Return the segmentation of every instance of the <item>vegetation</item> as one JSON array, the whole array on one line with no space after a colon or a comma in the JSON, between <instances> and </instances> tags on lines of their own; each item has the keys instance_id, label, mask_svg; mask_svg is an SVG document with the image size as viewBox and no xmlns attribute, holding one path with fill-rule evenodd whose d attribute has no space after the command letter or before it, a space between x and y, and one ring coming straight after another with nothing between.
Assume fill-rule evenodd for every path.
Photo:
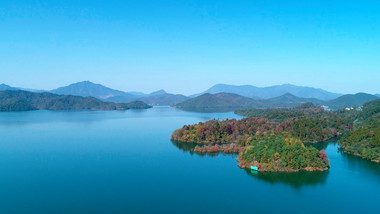
<instances>
[{"instance_id":1,"label":"vegetation","mask_svg":"<svg viewBox=\"0 0 380 214\"><path fill-rule=\"evenodd\" d=\"M250 116L239 120L229 119L223 121L213 120L192 125L186 125L179 129L174 131L171 137L172 140L198 144L192 151L203 152L234 152L239 153L239 166L245 168L253 165L258 166L260 171L271 171L326 170L329 166L328 158L324 150L319 151L313 147L307 147L302 143L313 143L344 135L338 142L346 152L364 157L364 158L379 162L380 152L380 99L367 103L361 108L347 110L327 111L310 103L306 103L291 109L258 109L240 110L235 113Z\"/></svg>"},{"instance_id":2,"label":"vegetation","mask_svg":"<svg viewBox=\"0 0 380 214\"><path fill-rule=\"evenodd\" d=\"M172 135L172 139L184 142L199 143L207 144L214 143L235 143L241 146L245 146L247 140L253 136L272 136L272 135L298 139L303 142L308 143L323 141L340 135L346 131L352 129L355 114L342 112L333 112L325 111L321 108L309 104L305 104L297 108L291 109L257 109L241 111L255 117L244 118L240 120L233 119L221 121L215 120L211 120L204 123L199 123L195 125L186 125L181 129L176 130ZM304 107L309 105L309 108Z\"/></svg>"},{"instance_id":3,"label":"vegetation","mask_svg":"<svg viewBox=\"0 0 380 214\"><path fill-rule=\"evenodd\" d=\"M363 107L361 112L359 113L357 123L354 130L350 132L345 133L342 138L338 141L341 146L345 152L356 155L375 162L380 162L380 99L376 100L368 103L366 103Z\"/></svg>"},{"instance_id":4,"label":"vegetation","mask_svg":"<svg viewBox=\"0 0 380 214\"><path fill-rule=\"evenodd\" d=\"M299 171L297 170L320 171L325 170L329 168L329 161L324 150L319 151L313 147L307 147L300 141L293 138L270 137L268 138L258 138L253 140L250 145L246 147L239 155L239 166L243 168L248 168L252 165L259 167L261 171Z\"/></svg>"},{"instance_id":5,"label":"vegetation","mask_svg":"<svg viewBox=\"0 0 380 214\"><path fill-rule=\"evenodd\" d=\"M141 101L137 101L129 103L118 103L104 102L95 98L91 97L84 97L68 95L59 95L48 93L36 93L18 90L16 91L11 91L0 91L0 111L23 111L43 109L54 110L86 109L89 110L116 110L137 109L141 109L148 108L151 107Z\"/></svg>"}]
</instances>

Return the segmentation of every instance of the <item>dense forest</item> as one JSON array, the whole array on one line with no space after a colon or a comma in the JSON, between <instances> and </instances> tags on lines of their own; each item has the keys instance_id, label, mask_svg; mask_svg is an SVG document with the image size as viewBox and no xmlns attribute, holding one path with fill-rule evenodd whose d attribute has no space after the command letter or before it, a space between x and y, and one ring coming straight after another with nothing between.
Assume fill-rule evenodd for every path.
<instances>
[{"instance_id":1,"label":"dense forest","mask_svg":"<svg viewBox=\"0 0 380 214\"><path fill-rule=\"evenodd\" d=\"M346 133L343 136L338 142L345 152L356 155L375 162L380 162L380 99L364 104L362 109L358 115L354 130Z\"/></svg>"},{"instance_id":2,"label":"dense forest","mask_svg":"<svg viewBox=\"0 0 380 214\"><path fill-rule=\"evenodd\" d=\"M292 109L262 109L246 110L243 112L250 112L250 117L239 120L233 119L228 119L223 121L211 120L204 123L201 122L195 125L186 125L181 129L176 130L172 135L172 139L184 142L199 143L236 143L241 146L245 146L249 138L253 136L279 136L298 139L305 143L313 143L326 140L340 135L346 131L352 129L355 118L355 114L351 113L326 111L319 107L317 107L312 104L304 104L299 107Z\"/></svg>"},{"instance_id":3,"label":"dense forest","mask_svg":"<svg viewBox=\"0 0 380 214\"><path fill-rule=\"evenodd\" d=\"M237 111L238 114L250 116L239 120L229 119L223 121L213 120L192 125L186 125L179 129L174 131L171 137L172 140L197 144L193 151L202 152L234 152L239 153L239 166L246 167L253 165L260 166L261 171L286 171L309 170L326 170L329 166L328 160L324 151L319 151L311 147L305 147L304 143L313 143L327 140L336 137L342 137L339 142L346 152L362 156L378 162L380 151L380 125L380 99L367 103L361 108L347 110L327 111L310 103L306 103L291 109L254 109Z\"/></svg>"},{"instance_id":4,"label":"dense forest","mask_svg":"<svg viewBox=\"0 0 380 214\"><path fill-rule=\"evenodd\" d=\"M37 93L24 91L20 90L9 91L0 91L0 111L24 111L44 109L51 110L68 110L72 109L99 110L117 110L138 109L142 109L149 108L150 106L141 101L137 101L128 103L120 103L104 102L100 100L93 97L84 97L69 95L60 95L49 93Z\"/></svg>"},{"instance_id":5,"label":"dense forest","mask_svg":"<svg viewBox=\"0 0 380 214\"><path fill-rule=\"evenodd\" d=\"M302 142L293 138L271 137L267 138L259 138L255 140L240 153L239 158L239 166L242 168L249 168L252 164L260 168L261 171L296 171L300 170L317 171L315 170L322 171L328 169L330 165L326 154L324 150L319 151L315 148L310 146L306 147Z\"/></svg>"}]
</instances>

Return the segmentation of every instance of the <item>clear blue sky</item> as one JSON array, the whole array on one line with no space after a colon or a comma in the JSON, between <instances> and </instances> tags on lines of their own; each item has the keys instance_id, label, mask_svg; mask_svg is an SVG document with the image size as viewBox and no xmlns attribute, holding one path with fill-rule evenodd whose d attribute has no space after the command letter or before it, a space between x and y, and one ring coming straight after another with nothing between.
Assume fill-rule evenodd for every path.
<instances>
[{"instance_id":1,"label":"clear blue sky","mask_svg":"<svg viewBox=\"0 0 380 214\"><path fill-rule=\"evenodd\" d=\"M224 1L179 1L154 0L96 1L67 0L63 1L24 1L10 0L0 2L0 81L15 86L34 88L50 89L84 80L88 80L126 91L139 91L148 92L162 88L174 93L190 94L202 91L216 83L241 84L249 84L259 86L287 83L316 87L339 93L353 93L361 91L372 93L380 93L380 5L377 1Z\"/></svg>"}]
</instances>

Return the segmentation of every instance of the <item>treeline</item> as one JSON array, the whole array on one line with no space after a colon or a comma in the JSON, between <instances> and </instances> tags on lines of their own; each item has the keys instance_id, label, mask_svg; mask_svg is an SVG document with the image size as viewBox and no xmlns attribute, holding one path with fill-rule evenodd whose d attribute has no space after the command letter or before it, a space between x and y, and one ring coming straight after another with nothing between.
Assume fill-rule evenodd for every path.
<instances>
[{"instance_id":1,"label":"treeline","mask_svg":"<svg viewBox=\"0 0 380 214\"><path fill-rule=\"evenodd\" d=\"M380 162L380 99L364 104L362 110L358 115L354 130L346 133L343 136L338 142L344 150L345 152L356 155L375 162Z\"/></svg>"},{"instance_id":2,"label":"treeline","mask_svg":"<svg viewBox=\"0 0 380 214\"><path fill-rule=\"evenodd\" d=\"M186 125L172 133L172 139L184 142L199 143L203 143L207 144L214 143L235 143L241 146L249 145L249 139L253 136L280 136L288 138L295 138L306 143L312 143L327 140L340 135L346 131L352 129L354 119L345 119L334 113L323 113L323 116L319 117L313 116L313 117L303 114L297 113L302 116L296 117L290 117L280 121L276 119L272 121L266 118L258 117L251 117L238 120L234 119L228 119L223 121L211 120L204 123L202 122L195 125ZM289 112L290 110L283 110Z\"/></svg>"}]
</instances>

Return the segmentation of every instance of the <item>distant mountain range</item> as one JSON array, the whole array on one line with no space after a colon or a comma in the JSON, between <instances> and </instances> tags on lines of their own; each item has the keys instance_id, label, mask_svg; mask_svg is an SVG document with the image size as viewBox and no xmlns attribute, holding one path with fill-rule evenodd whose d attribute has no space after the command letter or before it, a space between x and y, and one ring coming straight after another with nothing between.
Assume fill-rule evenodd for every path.
<instances>
[{"instance_id":1,"label":"distant mountain range","mask_svg":"<svg viewBox=\"0 0 380 214\"><path fill-rule=\"evenodd\" d=\"M178 104L174 105L174 107L189 111L213 112L233 111L237 109L246 108L253 108L260 102L251 98L246 97L235 94L229 93L220 93L214 94L206 93Z\"/></svg>"},{"instance_id":2,"label":"distant mountain range","mask_svg":"<svg viewBox=\"0 0 380 214\"><path fill-rule=\"evenodd\" d=\"M239 95L230 93L223 93L211 94L207 93L188 100L178 104L174 105L174 107L190 111L213 112L233 111L238 109L259 108L288 108L295 107L304 103L311 102L320 104L324 102L320 100L312 98L300 98L288 93L274 98L266 99L254 99Z\"/></svg>"},{"instance_id":3,"label":"distant mountain range","mask_svg":"<svg viewBox=\"0 0 380 214\"><path fill-rule=\"evenodd\" d=\"M176 95L168 94L165 90L160 90L147 94L139 92L125 92L109 88L102 85L93 83L88 81L79 82L50 91L53 93L65 95L74 95L81 96L85 97L90 96L100 99L104 101L119 103L123 103L138 100L143 101L149 104L156 105L172 105L183 101L187 98L182 95Z\"/></svg>"},{"instance_id":4,"label":"distant mountain range","mask_svg":"<svg viewBox=\"0 0 380 214\"><path fill-rule=\"evenodd\" d=\"M230 93L223 93L211 94L207 93L177 104L174 107L190 111L213 112L233 111L238 109L259 108L292 108L307 103L312 103L318 105L325 105L332 109L338 109L346 107L351 107L360 106L366 102L378 99L376 96L364 93L360 93L353 95L344 95L333 100L328 101L324 101L313 98L303 98L295 96L289 93L274 98L266 99L254 99Z\"/></svg>"},{"instance_id":5,"label":"distant mountain range","mask_svg":"<svg viewBox=\"0 0 380 214\"><path fill-rule=\"evenodd\" d=\"M237 86L233 85L219 84L214 86L202 93L188 97L180 94L172 94L168 93L164 90L159 90L148 94L140 92L126 92L114 89L88 81L83 81L49 91L49 92L60 95L71 95L85 97L93 97L105 102L124 103L135 101L141 101L151 105L173 105L179 108L186 109L211 109L219 109L224 108L229 110L239 108L269 108L273 107L280 108L286 108L293 107L306 102L310 102L319 105L326 105L333 109L360 105L365 102L375 99L379 94L373 95L362 93L354 95L346 95L340 96L340 94L330 92L320 89L286 84L267 87L257 87L250 85ZM1 84L0 91L9 90L24 90L36 92L43 92L42 90L24 89Z\"/></svg>"},{"instance_id":6,"label":"distant mountain range","mask_svg":"<svg viewBox=\"0 0 380 214\"><path fill-rule=\"evenodd\" d=\"M223 84L217 84L212 87L201 94L207 93L214 94L223 92L228 93L232 93L251 98L258 99L265 99L277 97L282 95L288 93L292 94L298 97L309 98L315 98L321 100L329 100L334 99L342 95L340 94L330 92L320 89L309 87L297 86L289 84L278 85L266 87L258 87L250 85L244 85L240 86ZM190 97L195 97L201 95L197 94Z\"/></svg>"},{"instance_id":7,"label":"distant mountain range","mask_svg":"<svg viewBox=\"0 0 380 214\"><path fill-rule=\"evenodd\" d=\"M85 97L69 95L60 95L44 92L46 93L37 93L19 90L7 90L5 91L0 91L0 111L19 111L38 110L42 109L53 110L70 110L74 109L83 110L81 109L90 110L117 110L138 109L142 109L149 108L150 106L141 101L137 101L129 103L118 103L104 102L100 100L93 97Z\"/></svg>"}]
</instances>

